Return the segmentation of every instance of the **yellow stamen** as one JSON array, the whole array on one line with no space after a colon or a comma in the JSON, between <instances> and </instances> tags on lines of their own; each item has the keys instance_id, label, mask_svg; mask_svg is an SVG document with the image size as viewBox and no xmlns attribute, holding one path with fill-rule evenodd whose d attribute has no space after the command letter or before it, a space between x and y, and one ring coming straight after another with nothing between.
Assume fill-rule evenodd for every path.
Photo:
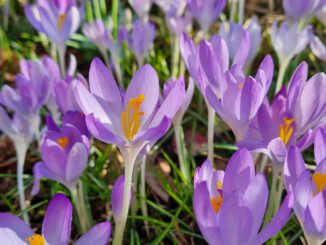
<instances>
[{"instance_id":1,"label":"yellow stamen","mask_svg":"<svg viewBox=\"0 0 326 245\"><path fill-rule=\"evenodd\" d=\"M61 33L63 26L66 16L65 14L60 14L57 24L57 28Z\"/></svg>"},{"instance_id":2,"label":"yellow stamen","mask_svg":"<svg viewBox=\"0 0 326 245\"><path fill-rule=\"evenodd\" d=\"M319 192L323 191L324 187L325 189L326 181L326 174L322 174L318 172L316 172L313 176L313 181L315 184L317 188L317 192L319 193Z\"/></svg>"},{"instance_id":3,"label":"yellow stamen","mask_svg":"<svg viewBox=\"0 0 326 245\"><path fill-rule=\"evenodd\" d=\"M211 205L213 209L216 213L218 213L222 205L223 201L222 195L219 192L217 198L211 197L210 199Z\"/></svg>"},{"instance_id":4,"label":"yellow stamen","mask_svg":"<svg viewBox=\"0 0 326 245\"><path fill-rule=\"evenodd\" d=\"M291 118L284 117L283 120L283 124L280 125L279 132L279 136L282 140L285 145L287 144L289 140L292 135L293 131L293 128L292 123L295 121L293 120L295 119Z\"/></svg>"},{"instance_id":5,"label":"yellow stamen","mask_svg":"<svg viewBox=\"0 0 326 245\"><path fill-rule=\"evenodd\" d=\"M58 144L64 149L69 142L69 141L68 137L59 137L57 141Z\"/></svg>"},{"instance_id":6,"label":"yellow stamen","mask_svg":"<svg viewBox=\"0 0 326 245\"><path fill-rule=\"evenodd\" d=\"M35 234L25 239L29 244L30 245L44 245L46 244L44 239L41 235L37 234Z\"/></svg>"},{"instance_id":7,"label":"yellow stamen","mask_svg":"<svg viewBox=\"0 0 326 245\"><path fill-rule=\"evenodd\" d=\"M217 184L217 189L220 190L221 190L223 185L222 182L218 181Z\"/></svg>"},{"instance_id":8,"label":"yellow stamen","mask_svg":"<svg viewBox=\"0 0 326 245\"><path fill-rule=\"evenodd\" d=\"M144 113L143 111L140 111L140 107L145 97L142 93L140 95L134 98L131 98L128 103L127 106L126 110L121 113L121 120L123 132L127 140L131 141L137 133L139 129L140 125L140 117L145 114Z\"/></svg>"},{"instance_id":9,"label":"yellow stamen","mask_svg":"<svg viewBox=\"0 0 326 245\"><path fill-rule=\"evenodd\" d=\"M242 89L244 85L241 81L238 85L239 89Z\"/></svg>"}]
</instances>

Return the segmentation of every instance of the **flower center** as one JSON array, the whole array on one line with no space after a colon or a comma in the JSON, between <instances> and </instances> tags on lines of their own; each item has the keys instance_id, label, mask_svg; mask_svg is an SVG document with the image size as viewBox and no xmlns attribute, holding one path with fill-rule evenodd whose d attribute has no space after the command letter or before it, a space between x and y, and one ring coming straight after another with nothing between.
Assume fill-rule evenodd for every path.
<instances>
[{"instance_id":1,"label":"flower center","mask_svg":"<svg viewBox=\"0 0 326 245\"><path fill-rule=\"evenodd\" d=\"M316 172L313 176L313 181L315 184L317 188L317 193L322 192L325 187L326 183L326 174L321 174L323 173Z\"/></svg>"},{"instance_id":2,"label":"flower center","mask_svg":"<svg viewBox=\"0 0 326 245\"><path fill-rule=\"evenodd\" d=\"M59 137L57 141L57 142L61 147L62 148L64 149L67 145L69 142L69 141L68 137Z\"/></svg>"},{"instance_id":3,"label":"flower center","mask_svg":"<svg viewBox=\"0 0 326 245\"><path fill-rule=\"evenodd\" d=\"M61 14L60 13L59 18L57 22L57 28L61 33L63 26L66 16L65 14Z\"/></svg>"},{"instance_id":4,"label":"flower center","mask_svg":"<svg viewBox=\"0 0 326 245\"><path fill-rule=\"evenodd\" d=\"M140 107L145 97L142 93L140 95L134 98L131 98L128 103L127 106L126 110L121 113L121 120L123 132L127 140L131 141L139 130L140 122L140 117L145 114L144 113L143 111L140 111Z\"/></svg>"},{"instance_id":5,"label":"flower center","mask_svg":"<svg viewBox=\"0 0 326 245\"><path fill-rule=\"evenodd\" d=\"M44 239L41 235L37 234L35 234L25 239L29 244L30 245L44 245L46 244Z\"/></svg>"},{"instance_id":6,"label":"flower center","mask_svg":"<svg viewBox=\"0 0 326 245\"><path fill-rule=\"evenodd\" d=\"M293 131L293 127L292 125L294 121L294 119L292 118L283 117L283 122L280 126L279 131L279 136L286 146L289 140L292 135Z\"/></svg>"},{"instance_id":7,"label":"flower center","mask_svg":"<svg viewBox=\"0 0 326 245\"><path fill-rule=\"evenodd\" d=\"M210 199L211 205L213 209L216 212L214 213L218 213L221 207L223 202L222 191L222 184L221 182L217 182L217 190L218 192L217 197L211 197Z\"/></svg>"},{"instance_id":8,"label":"flower center","mask_svg":"<svg viewBox=\"0 0 326 245\"><path fill-rule=\"evenodd\" d=\"M240 82L238 85L239 89L241 90L242 89L244 85L243 82Z\"/></svg>"}]
</instances>

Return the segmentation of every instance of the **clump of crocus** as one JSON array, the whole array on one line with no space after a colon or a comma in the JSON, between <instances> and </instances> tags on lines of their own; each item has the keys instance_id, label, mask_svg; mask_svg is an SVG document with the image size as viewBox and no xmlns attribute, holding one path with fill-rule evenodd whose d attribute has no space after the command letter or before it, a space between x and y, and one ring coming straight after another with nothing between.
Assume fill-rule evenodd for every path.
<instances>
[{"instance_id":1,"label":"clump of crocus","mask_svg":"<svg viewBox=\"0 0 326 245\"><path fill-rule=\"evenodd\" d=\"M65 70L64 59L66 48L66 43L70 38L77 30L81 22L83 13L81 9L77 5L75 0L50 0L46 1L42 0L38 0L34 5L30 6L26 4L25 7L25 12L26 16L29 21L37 31L45 34L57 47L60 58L60 62L62 75L64 75Z\"/></svg>"},{"instance_id":2,"label":"clump of crocus","mask_svg":"<svg viewBox=\"0 0 326 245\"><path fill-rule=\"evenodd\" d=\"M267 206L268 194L268 187L265 177L261 174L255 174L255 168L253 160L248 150L242 148L232 156L227 165L225 172L218 170L214 170L211 162L207 161L201 167L196 170L194 178L194 193L193 204L197 223L206 241L210 244L239 244L250 245L255 244L260 245L275 235L286 223L292 210L293 200L293 194L288 194L279 210L270 223L260 230Z\"/></svg>"},{"instance_id":3,"label":"clump of crocus","mask_svg":"<svg viewBox=\"0 0 326 245\"><path fill-rule=\"evenodd\" d=\"M49 244L64 245L70 244L70 239L72 216L72 205L68 198L62 194L56 194L51 200L47 208L44 216L41 234L35 233L29 226L16 216L10 213L0 213L0 240L2 244L11 245L18 244L41 245ZM111 225L108 221L97 224L75 242L72 244L77 245L104 245L108 242L111 232Z\"/></svg>"},{"instance_id":4,"label":"clump of crocus","mask_svg":"<svg viewBox=\"0 0 326 245\"><path fill-rule=\"evenodd\" d=\"M282 166L288 150L291 145L296 145L302 149L307 148L313 141L315 133L317 128L325 123L324 117L326 112L326 77L324 73L318 73L307 81L308 71L308 65L304 62L297 67L290 80L288 87L284 87L274 98L272 103L269 104L267 97L260 108L243 141L238 143L241 147L245 147L251 150L261 151L268 154L273 160L274 166L282 170Z\"/></svg>"},{"instance_id":5,"label":"clump of crocus","mask_svg":"<svg viewBox=\"0 0 326 245\"><path fill-rule=\"evenodd\" d=\"M273 46L276 51L278 58L280 66L279 67L279 73L277 81L275 93L276 93L281 89L284 76L286 70L289 63L294 56L302 52L310 41L313 36L312 34L312 30L310 26L300 29L299 26L299 22L292 23L288 21L283 22L279 28L277 27L278 23L275 20L271 29L271 38Z\"/></svg>"},{"instance_id":6,"label":"clump of crocus","mask_svg":"<svg viewBox=\"0 0 326 245\"><path fill-rule=\"evenodd\" d=\"M14 88L7 85L3 86L0 93L0 103L10 109L18 113L26 119L33 128L36 136L38 139L40 137L39 133L40 121L40 110L48 101L52 92L54 82L61 77L57 65L55 61L48 57L45 57L40 60L22 60L20 63L20 69L21 73L16 76L16 87Z\"/></svg>"},{"instance_id":7,"label":"clump of crocus","mask_svg":"<svg viewBox=\"0 0 326 245\"><path fill-rule=\"evenodd\" d=\"M294 146L290 148L288 156L285 162L284 173L285 182L287 190L294 192L294 204L293 209L303 229L308 245L321 245L326 239L326 216L325 212L326 208L326 155L324 150L326 146L326 133L320 129L316 135L314 152L316 161L316 168L312 175L306 167L300 151L298 147Z\"/></svg>"},{"instance_id":8,"label":"clump of crocus","mask_svg":"<svg viewBox=\"0 0 326 245\"><path fill-rule=\"evenodd\" d=\"M187 2L188 6L191 11L193 16L195 17L198 22L200 26L202 31L205 33L207 32L212 24L218 17L223 10L226 4L226 0L208 0L204 1L192 0L187 0Z\"/></svg>"},{"instance_id":9,"label":"clump of crocus","mask_svg":"<svg viewBox=\"0 0 326 245\"><path fill-rule=\"evenodd\" d=\"M181 78L171 90L168 96L159 105L159 94L160 96L159 81L156 72L150 65L146 65L140 68L134 75L123 97L111 73L100 60L96 58L92 62L89 74L90 91L81 83L77 84L76 91L79 104L86 117L87 126L93 136L107 143L116 144L119 148L123 156L125 164L125 177L124 200L130 200L130 193L132 178L132 174L136 158L141 150L147 145L158 140L167 132L172 120L182 101L185 93L184 82ZM114 244L121 244L128 213L128 204L124 201L122 209L122 215L120 220L117 224Z\"/></svg>"},{"instance_id":10,"label":"clump of crocus","mask_svg":"<svg viewBox=\"0 0 326 245\"><path fill-rule=\"evenodd\" d=\"M19 201L21 210L24 210L26 208L25 199L23 177L24 169L24 165L27 151L29 146L32 141L34 136L33 129L29 123L28 123L24 117L21 117L19 113L15 113L11 119L5 110L0 105L0 129L4 134L8 135L14 144L16 152L17 158L17 182L19 197ZM26 212L23 216L24 220L28 223L28 216Z\"/></svg>"},{"instance_id":11,"label":"clump of crocus","mask_svg":"<svg viewBox=\"0 0 326 245\"><path fill-rule=\"evenodd\" d=\"M132 30L130 34L127 39L127 41L128 45L135 55L138 63L139 68L143 65L144 61L145 58L153 44L153 43L155 36L155 29L154 25L150 22L144 22L140 20L136 20L133 24Z\"/></svg>"}]
</instances>

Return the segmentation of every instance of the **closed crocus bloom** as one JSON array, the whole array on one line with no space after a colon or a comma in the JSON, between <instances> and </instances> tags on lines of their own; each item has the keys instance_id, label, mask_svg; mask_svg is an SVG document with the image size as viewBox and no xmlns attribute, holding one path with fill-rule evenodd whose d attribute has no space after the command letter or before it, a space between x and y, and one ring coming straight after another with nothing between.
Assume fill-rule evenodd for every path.
<instances>
[{"instance_id":1,"label":"closed crocus bloom","mask_svg":"<svg viewBox=\"0 0 326 245\"><path fill-rule=\"evenodd\" d=\"M310 44L311 49L313 52L313 54L323 61L326 61L326 48L325 46L317 36L315 36L312 40Z\"/></svg>"},{"instance_id":2,"label":"closed crocus bloom","mask_svg":"<svg viewBox=\"0 0 326 245\"><path fill-rule=\"evenodd\" d=\"M226 0L187 0L188 5L190 10L191 10L192 14L196 19L200 25L202 31L206 33L209 29L212 24L218 17L223 10L226 4Z\"/></svg>"},{"instance_id":3,"label":"closed crocus bloom","mask_svg":"<svg viewBox=\"0 0 326 245\"><path fill-rule=\"evenodd\" d=\"M155 36L155 28L153 24L149 22L144 22L140 20L136 20L133 24L132 30L128 38L128 45L135 55L139 66L143 66L144 60L150 49L152 47Z\"/></svg>"},{"instance_id":4,"label":"closed crocus bloom","mask_svg":"<svg viewBox=\"0 0 326 245\"><path fill-rule=\"evenodd\" d=\"M44 245L48 244L63 245L69 245L72 217L72 205L68 198L62 194L56 194L50 201L46 210L43 221L41 234L36 234L28 225L15 215L8 213L0 213L0 244L15 245L19 244L26 245ZM111 231L111 224L108 222L103 222L96 225L87 232L75 242L72 244L79 245L105 245L110 237Z\"/></svg>"},{"instance_id":5,"label":"closed crocus bloom","mask_svg":"<svg viewBox=\"0 0 326 245\"><path fill-rule=\"evenodd\" d=\"M299 22L291 23L288 21L283 22L280 27L277 27L278 24L276 20L273 24L271 31L271 38L273 46L277 53L280 62L288 62L296 55L303 51L312 38L312 30L310 26L306 27L302 29L299 29Z\"/></svg>"},{"instance_id":6,"label":"closed crocus bloom","mask_svg":"<svg viewBox=\"0 0 326 245\"><path fill-rule=\"evenodd\" d=\"M186 10L184 14L180 14L175 11L171 11L171 12L166 13L165 17L167 25L169 29L173 34L178 36L183 32L187 30L187 29L190 25L192 21L192 16L190 12Z\"/></svg>"},{"instance_id":7,"label":"closed crocus bloom","mask_svg":"<svg viewBox=\"0 0 326 245\"><path fill-rule=\"evenodd\" d=\"M305 19L310 17L314 15L314 14L320 7L324 0L283 0L283 8L287 17L288 17L295 20Z\"/></svg>"},{"instance_id":8,"label":"closed crocus bloom","mask_svg":"<svg viewBox=\"0 0 326 245\"><path fill-rule=\"evenodd\" d=\"M146 20L147 20L149 11L150 11L151 5L152 7L153 0L128 0L129 3L133 9L137 14L139 18Z\"/></svg>"},{"instance_id":9,"label":"closed crocus bloom","mask_svg":"<svg viewBox=\"0 0 326 245\"><path fill-rule=\"evenodd\" d=\"M29 22L33 25L36 30L45 34L50 40L58 45L64 45L77 30L80 24L82 17L81 12L76 4L76 0L39 0L33 6L25 5L25 13Z\"/></svg>"},{"instance_id":10,"label":"closed crocus bloom","mask_svg":"<svg viewBox=\"0 0 326 245\"><path fill-rule=\"evenodd\" d=\"M74 122L70 123L68 119L72 117L71 115L66 118L61 128L57 127L54 123L48 124L48 130L43 136L40 148L41 154L43 161L36 164L33 169L34 175L34 185L32 191L33 196L38 193L40 188L39 183L40 178L44 177L53 180L57 181L66 186L71 191L76 185L78 179L86 167L90 144L89 139L87 135L83 135L81 131Z\"/></svg>"},{"instance_id":11,"label":"closed crocus bloom","mask_svg":"<svg viewBox=\"0 0 326 245\"><path fill-rule=\"evenodd\" d=\"M321 245L326 239L326 212L325 214L326 206L326 155L324 150L326 146L326 133L322 130L317 132L315 140L315 150L316 168L312 175L309 170L305 168L305 163L301 155L299 148L292 146L289 151L289 153L285 162L284 173L285 181L287 189L293 191L294 195L294 211L303 229L308 245Z\"/></svg>"},{"instance_id":12,"label":"closed crocus bloom","mask_svg":"<svg viewBox=\"0 0 326 245\"><path fill-rule=\"evenodd\" d=\"M292 76L287 88L284 87L275 97L270 106L267 98L262 105L243 142L240 142L240 146L252 149L268 150L266 153L270 154L277 162L283 163L287 153L287 149L292 145L296 145L302 149L308 147L313 141L314 136L318 127L321 126L325 127L326 99L326 76L323 72L315 75L307 81L308 67L306 63L301 63ZM312 93L316 96L311 96Z\"/></svg>"},{"instance_id":13,"label":"closed crocus bloom","mask_svg":"<svg viewBox=\"0 0 326 245\"><path fill-rule=\"evenodd\" d=\"M216 112L231 129L235 135L237 143L243 139L250 124L255 117L259 109L263 102L271 83L273 75L273 62L271 56L266 56L259 68L255 77L242 78L235 75L230 72L226 72L220 82L220 92L216 93L213 86L207 84L206 91L207 99Z\"/></svg>"},{"instance_id":14,"label":"closed crocus bloom","mask_svg":"<svg viewBox=\"0 0 326 245\"><path fill-rule=\"evenodd\" d=\"M218 170L214 170L211 162L207 161L201 167L196 170L194 178L194 193L193 204L197 223L206 241L210 244L221 244L236 245L240 244L247 245L261 245L276 234L286 223L290 215L293 203L293 198L292 194L288 194L279 210L269 224L268 224L260 231L267 205L268 197L268 187L265 177L261 174L255 174L255 168L253 160L247 149L241 149L232 156L227 165L225 172Z\"/></svg>"}]
</instances>

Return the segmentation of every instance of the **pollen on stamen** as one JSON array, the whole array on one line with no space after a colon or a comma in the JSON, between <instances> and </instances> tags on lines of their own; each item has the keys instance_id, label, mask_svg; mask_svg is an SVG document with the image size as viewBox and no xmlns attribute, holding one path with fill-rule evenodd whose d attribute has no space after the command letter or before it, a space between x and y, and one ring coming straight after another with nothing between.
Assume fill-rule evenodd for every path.
<instances>
[{"instance_id":1,"label":"pollen on stamen","mask_svg":"<svg viewBox=\"0 0 326 245\"><path fill-rule=\"evenodd\" d=\"M283 117L283 122L280 126L279 131L279 136L285 145L288 143L293 133L293 125L294 119L292 118Z\"/></svg>"},{"instance_id":2,"label":"pollen on stamen","mask_svg":"<svg viewBox=\"0 0 326 245\"><path fill-rule=\"evenodd\" d=\"M25 239L29 244L30 245L45 245L45 241L43 237L42 236L38 234L35 234Z\"/></svg>"},{"instance_id":3,"label":"pollen on stamen","mask_svg":"<svg viewBox=\"0 0 326 245\"><path fill-rule=\"evenodd\" d=\"M313 176L313 182L315 183L317 190L318 193L323 191L326 185L326 174L321 174L323 173L316 172Z\"/></svg>"},{"instance_id":4,"label":"pollen on stamen","mask_svg":"<svg viewBox=\"0 0 326 245\"><path fill-rule=\"evenodd\" d=\"M140 117L144 115L144 112L140 110L141 105L145 97L142 93L138 96L130 99L127 105L126 110L121 113L121 122L123 131L125 136L127 140L131 141L137 133L139 129L140 125Z\"/></svg>"},{"instance_id":5,"label":"pollen on stamen","mask_svg":"<svg viewBox=\"0 0 326 245\"><path fill-rule=\"evenodd\" d=\"M67 145L69 142L69 141L68 137L59 137L57 141L57 142L61 147L62 148L64 149Z\"/></svg>"},{"instance_id":6,"label":"pollen on stamen","mask_svg":"<svg viewBox=\"0 0 326 245\"><path fill-rule=\"evenodd\" d=\"M60 14L57 24L57 28L61 33L63 26L66 16L65 14Z\"/></svg>"}]
</instances>

